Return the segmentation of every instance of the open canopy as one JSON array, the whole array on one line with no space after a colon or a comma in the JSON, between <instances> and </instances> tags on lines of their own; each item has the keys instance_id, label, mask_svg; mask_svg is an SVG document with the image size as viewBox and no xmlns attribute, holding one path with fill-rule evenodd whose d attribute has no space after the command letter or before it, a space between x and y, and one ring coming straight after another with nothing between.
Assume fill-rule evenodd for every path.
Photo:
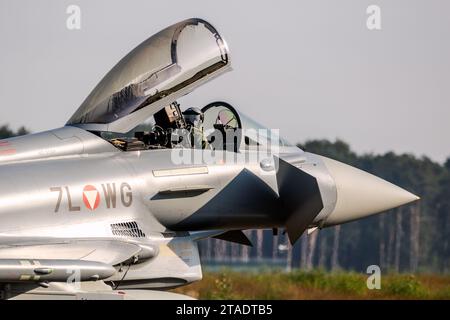
<instances>
[{"instance_id":1,"label":"open canopy","mask_svg":"<svg viewBox=\"0 0 450 320\"><path fill-rule=\"evenodd\" d=\"M189 19L173 25L152 36L137 47L121 60L100 82L70 119L67 124L81 127L88 130L119 132L126 132L137 126L162 108L214 77L230 69L230 62L228 48L225 41L211 24L201 19Z\"/></svg>"}]
</instances>

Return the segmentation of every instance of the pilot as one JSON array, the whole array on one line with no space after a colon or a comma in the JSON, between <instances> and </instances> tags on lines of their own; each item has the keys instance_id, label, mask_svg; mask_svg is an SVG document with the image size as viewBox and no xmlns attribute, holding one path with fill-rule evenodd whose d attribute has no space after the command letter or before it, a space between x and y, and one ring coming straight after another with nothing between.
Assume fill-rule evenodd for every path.
<instances>
[{"instance_id":1,"label":"pilot","mask_svg":"<svg viewBox=\"0 0 450 320\"><path fill-rule=\"evenodd\" d=\"M187 126L190 131L191 141L191 146L194 148L204 149L208 146L208 142L204 134L203 130L203 126L204 114L198 107L192 107L187 109L182 113L186 122Z\"/></svg>"}]
</instances>

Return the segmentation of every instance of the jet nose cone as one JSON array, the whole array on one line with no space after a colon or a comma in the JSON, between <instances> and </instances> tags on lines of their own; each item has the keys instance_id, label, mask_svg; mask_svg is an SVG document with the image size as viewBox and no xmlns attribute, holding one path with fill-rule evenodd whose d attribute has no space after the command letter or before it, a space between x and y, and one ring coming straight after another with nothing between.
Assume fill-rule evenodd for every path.
<instances>
[{"instance_id":1,"label":"jet nose cone","mask_svg":"<svg viewBox=\"0 0 450 320\"><path fill-rule=\"evenodd\" d=\"M361 218L397 207L420 199L419 197L387 181L366 172L345 164L328 158L322 157L324 162L335 182L337 191L337 196L335 208L326 219L325 224L326 226L339 224Z\"/></svg>"}]
</instances>

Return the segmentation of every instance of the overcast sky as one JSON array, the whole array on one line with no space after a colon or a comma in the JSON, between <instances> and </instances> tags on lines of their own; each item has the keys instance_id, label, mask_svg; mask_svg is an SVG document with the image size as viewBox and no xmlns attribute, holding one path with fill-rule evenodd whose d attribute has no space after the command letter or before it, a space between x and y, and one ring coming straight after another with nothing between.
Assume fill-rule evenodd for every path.
<instances>
[{"instance_id":1,"label":"overcast sky","mask_svg":"<svg viewBox=\"0 0 450 320\"><path fill-rule=\"evenodd\" d=\"M14 129L23 124L34 132L63 126L96 84L117 61L150 35L171 24L190 17L200 17L212 23L226 39L231 51L233 70L198 89L180 101L185 106L201 106L216 100L224 100L271 128L277 128L293 143L312 138L344 139L358 152L383 153L390 150L428 156L437 161L444 161L450 154L450 1L410 0L296 1L170 1L130 0L124 1L0 0L0 123L9 123ZM366 9L371 3L381 7L381 30L369 31L366 26ZM66 9L71 3L81 7L81 30L68 30Z\"/></svg>"}]
</instances>

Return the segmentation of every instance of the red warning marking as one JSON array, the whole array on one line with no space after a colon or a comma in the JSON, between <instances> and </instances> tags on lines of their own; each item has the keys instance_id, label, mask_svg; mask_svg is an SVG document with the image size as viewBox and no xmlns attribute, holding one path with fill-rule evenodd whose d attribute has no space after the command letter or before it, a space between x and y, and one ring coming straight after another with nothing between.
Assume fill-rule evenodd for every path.
<instances>
[{"instance_id":1,"label":"red warning marking","mask_svg":"<svg viewBox=\"0 0 450 320\"><path fill-rule=\"evenodd\" d=\"M0 150L0 155L8 155L15 154L16 152L16 150L14 149L8 149L4 150Z\"/></svg>"},{"instance_id":2,"label":"red warning marking","mask_svg":"<svg viewBox=\"0 0 450 320\"><path fill-rule=\"evenodd\" d=\"M100 203L100 194L98 191L94 186L90 185L86 185L83 189L83 201L87 209L93 210L97 209Z\"/></svg>"},{"instance_id":3,"label":"red warning marking","mask_svg":"<svg viewBox=\"0 0 450 320\"><path fill-rule=\"evenodd\" d=\"M3 155L11 155L16 153L17 152L16 149L13 148L12 149L9 141L0 140L0 148L2 148L0 151L0 156ZM4 148L9 148L7 149L3 149Z\"/></svg>"}]
</instances>

